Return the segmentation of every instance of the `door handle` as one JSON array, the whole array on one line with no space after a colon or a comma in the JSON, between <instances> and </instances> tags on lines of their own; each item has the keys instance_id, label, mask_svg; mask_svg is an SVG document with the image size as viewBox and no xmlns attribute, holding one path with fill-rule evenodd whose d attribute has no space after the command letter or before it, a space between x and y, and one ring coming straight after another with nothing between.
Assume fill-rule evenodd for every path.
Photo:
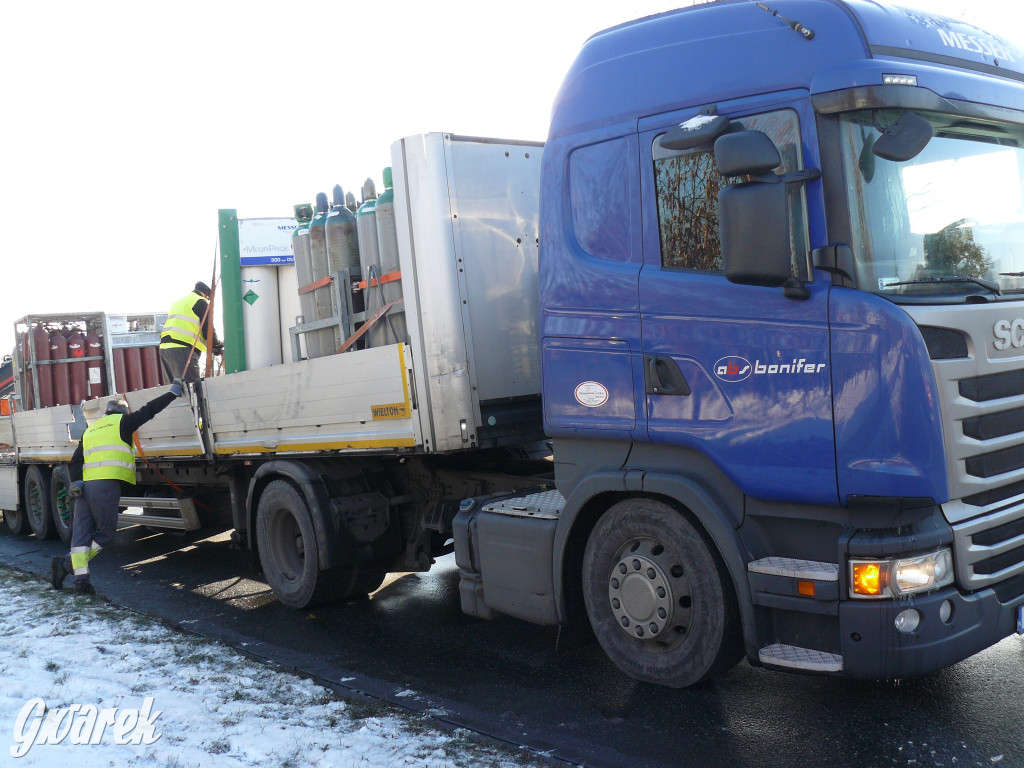
<instances>
[{"instance_id":1,"label":"door handle","mask_svg":"<svg viewBox=\"0 0 1024 768\"><path fill-rule=\"evenodd\" d=\"M676 362L671 357L651 355L644 355L646 393L671 396L689 396L691 391L686 380Z\"/></svg>"}]
</instances>

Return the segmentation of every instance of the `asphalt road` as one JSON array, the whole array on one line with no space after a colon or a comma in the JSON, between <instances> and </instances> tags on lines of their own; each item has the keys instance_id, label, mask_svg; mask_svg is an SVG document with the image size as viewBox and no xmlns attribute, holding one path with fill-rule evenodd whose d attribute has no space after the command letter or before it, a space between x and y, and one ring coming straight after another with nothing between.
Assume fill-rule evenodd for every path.
<instances>
[{"instance_id":1,"label":"asphalt road","mask_svg":"<svg viewBox=\"0 0 1024 768\"><path fill-rule=\"evenodd\" d=\"M768 672L742 663L723 678L690 690L674 691L635 682L618 673L595 644L567 648L555 628L534 626L514 619L482 621L460 613L457 572L452 557L442 559L430 573L392 576L372 598L305 613L278 604L246 554L229 548L226 535L203 538L151 533L138 527L119 531L117 542L94 561L94 584L113 601L364 694L430 714L441 722L461 725L573 764L599 768L677 768L688 766L738 768L852 766L1024 766L1024 641L1015 636L960 664L924 678L894 683L866 683ZM14 535L0 532L0 563L46 576L51 555L64 551L59 543Z\"/></svg>"}]
</instances>

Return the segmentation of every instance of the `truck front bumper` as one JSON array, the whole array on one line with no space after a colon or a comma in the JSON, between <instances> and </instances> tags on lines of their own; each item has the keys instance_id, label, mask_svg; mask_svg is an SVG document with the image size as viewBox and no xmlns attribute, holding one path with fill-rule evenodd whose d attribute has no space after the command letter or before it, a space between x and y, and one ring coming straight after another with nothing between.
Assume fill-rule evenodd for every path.
<instances>
[{"instance_id":1,"label":"truck front bumper","mask_svg":"<svg viewBox=\"0 0 1024 768\"><path fill-rule=\"evenodd\" d=\"M863 678L904 678L928 673L960 661L993 645L1018 631L1018 611L1024 603L1024 579L1018 584L1005 584L971 593L962 593L954 586L931 593L903 600L882 602L874 601L843 600L838 608L844 676ZM905 633L896 628L896 616L909 609L915 609L920 615L920 623L913 632ZM947 602L948 620L943 622L943 604Z\"/></svg>"}]
</instances>

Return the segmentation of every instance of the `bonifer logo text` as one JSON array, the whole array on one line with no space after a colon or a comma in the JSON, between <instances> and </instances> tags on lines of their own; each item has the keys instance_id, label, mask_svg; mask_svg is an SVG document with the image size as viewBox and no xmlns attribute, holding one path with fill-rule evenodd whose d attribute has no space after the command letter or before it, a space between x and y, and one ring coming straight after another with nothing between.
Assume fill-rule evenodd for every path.
<instances>
[{"instance_id":1,"label":"bonifer logo text","mask_svg":"<svg viewBox=\"0 0 1024 768\"><path fill-rule=\"evenodd\" d=\"M153 711L154 697L145 697L142 709L112 708L101 709L92 704L83 705L74 704L66 708L48 709L43 698L31 698L21 710L15 724L13 736L15 743L9 750L12 757L24 757L34 745L56 745L68 740L72 745L100 745L109 727L114 743L120 745L154 744L163 735L156 731L155 723L162 711Z\"/></svg>"}]
</instances>

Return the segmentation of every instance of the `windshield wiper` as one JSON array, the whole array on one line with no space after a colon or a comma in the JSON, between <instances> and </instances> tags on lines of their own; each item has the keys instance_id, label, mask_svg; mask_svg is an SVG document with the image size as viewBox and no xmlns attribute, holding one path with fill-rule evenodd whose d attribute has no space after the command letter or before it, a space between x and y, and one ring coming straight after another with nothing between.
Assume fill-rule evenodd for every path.
<instances>
[{"instance_id":1,"label":"windshield wiper","mask_svg":"<svg viewBox=\"0 0 1024 768\"><path fill-rule=\"evenodd\" d=\"M890 287L910 285L916 285L932 283L972 283L992 292L997 295L1001 295L1002 292L999 285L995 282L976 277L962 276L931 276L914 280L900 282L887 284L886 287Z\"/></svg>"}]
</instances>

